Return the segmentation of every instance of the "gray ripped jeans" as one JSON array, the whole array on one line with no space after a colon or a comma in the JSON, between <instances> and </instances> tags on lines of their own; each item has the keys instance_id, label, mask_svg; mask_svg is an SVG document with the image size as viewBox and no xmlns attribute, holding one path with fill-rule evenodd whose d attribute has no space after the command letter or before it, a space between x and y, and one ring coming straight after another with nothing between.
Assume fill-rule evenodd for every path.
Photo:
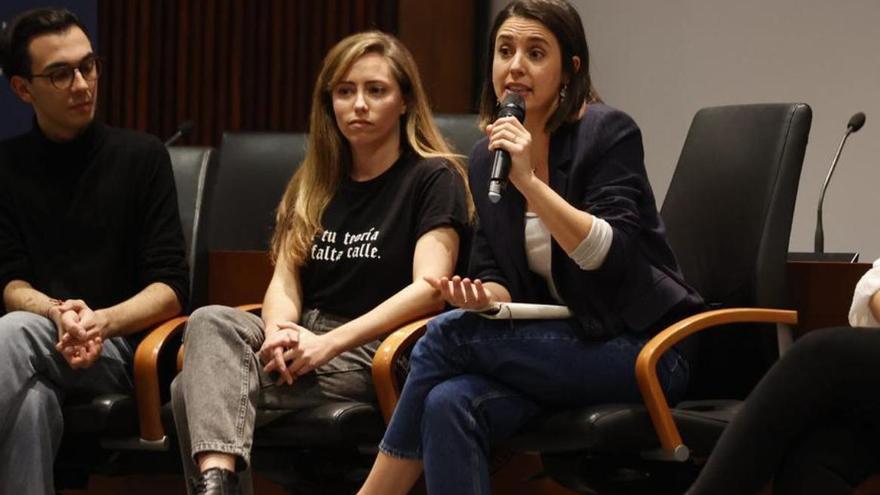
<instances>
[{"instance_id":1,"label":"gray ripped jeans","mask_svg":"<svg viewBox=\"0 0 880 495\"><path fill-rule=\"evenodd\" d=\"M199 473L193 457L202 452L219 452L237 456L238 468L244 470L241 484L243 493L252 493L249 471L254 428L258 426L256 409L285 409L294 410L312 407L331 401L351 401L376 402L369 366L380 342L374 342L341 354L313 372L299 377L292 386L275 386L276 377L265 373L256 353L264 342L263 322L258 316L225 306L209 306L196 310L188 321L184 337L185 353L183 370L172 383L172 403L186 478L191 479ZM317 334L323 334L343 324L347 320L315 310L309 310L304 312L299 324Z\"/></svg>"}]
</instances>

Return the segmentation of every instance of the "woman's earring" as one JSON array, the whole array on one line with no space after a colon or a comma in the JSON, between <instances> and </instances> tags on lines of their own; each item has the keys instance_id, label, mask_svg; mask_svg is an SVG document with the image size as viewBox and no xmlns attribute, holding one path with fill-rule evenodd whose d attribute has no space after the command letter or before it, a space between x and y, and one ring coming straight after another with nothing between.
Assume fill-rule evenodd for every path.
<instances>
[{"instance_id":1,"label":"woman's earring","mask_svg":"<svg viewBox=\"0 0 880 495\"><path fill-rule=\"evenodd\" d=\"M559 93L559 97L560 101L564 101L567 95L567 84L563 84L563 85L560 89Z\"/></svg>"}]
</instances>

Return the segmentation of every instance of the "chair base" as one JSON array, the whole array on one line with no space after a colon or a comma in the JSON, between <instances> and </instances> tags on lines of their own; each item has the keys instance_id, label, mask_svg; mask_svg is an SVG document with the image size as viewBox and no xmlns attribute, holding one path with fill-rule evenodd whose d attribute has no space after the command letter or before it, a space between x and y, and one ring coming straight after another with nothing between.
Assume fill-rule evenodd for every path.
<instances>
[{"instance_id":1,"label":"chair base","mask_svg":"<svg viewBox=\"0 0 880 495\"><path fill-rule=\"evenodd\" d=\"M541 459L547 474L560 484L579 493L610 495L680 495L688 489L699 473L699 467L693 462L674 462L652 461L636 457L616 456L604 456L580 454L544 454Z\"/></svg>"}]
</instances>

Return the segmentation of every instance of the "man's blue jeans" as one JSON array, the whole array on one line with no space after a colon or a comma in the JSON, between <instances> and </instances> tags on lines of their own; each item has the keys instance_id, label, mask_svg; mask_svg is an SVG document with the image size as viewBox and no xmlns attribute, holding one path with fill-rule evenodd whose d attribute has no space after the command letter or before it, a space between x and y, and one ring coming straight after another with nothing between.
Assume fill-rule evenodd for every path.
<instances>
[{"instance_id":1,"label":"man's blue jeans","mask_svg":"<svg viewBox=\"0 0 880 495\"><path fill-rule=\"evenodd\" d=\"M426 334L413 349L410 370L401 397L380 447L383 452L394 457L423 460L429 493L490 494L488 458L492 444L511 435L542 410L615 402L641 402L634 372L636 357L649 336L625 335L604 341L585 340L573 320L488 320L472 313L456 310L441 315L430 322ZM688 378L687 362L674 350L666 353L659 366L661 384L670 399L674 402L684 393Z\"/></svg>"},{"instance_id":2,"label":"man's blue jeans","mask_svg":"<svg viewBox=\"0 0 880 495\"><path fill-rule=\"evenodd\" d=\"M62 402L68 396L91 396L109 393L130 393L133 387L129 369L133 358L132 348L123 336L104 340L101 355L90 368L73 370L55 348L58 336L55 324L45 317L28 312L16 311L0 317L0 416L0 494L30 495L35 494L54 495L53 464L63 432Z\"/></svg>"}]
</instances>

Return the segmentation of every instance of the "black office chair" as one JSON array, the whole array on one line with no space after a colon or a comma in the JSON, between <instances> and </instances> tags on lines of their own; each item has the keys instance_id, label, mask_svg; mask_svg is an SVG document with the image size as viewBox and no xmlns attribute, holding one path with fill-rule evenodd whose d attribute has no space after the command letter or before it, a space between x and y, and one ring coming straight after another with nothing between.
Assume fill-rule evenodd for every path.
<instances>
[{"instance_id":1,"label":"black office chair","mask_svg":"<svg viewBox=\"0 0 880 495\"><path fill-rule=\"evenodd\" d=\"M384 432L384 422L376 404L352 402L337 402L302 411L274 410L258 410L258 424L264 424L256 430L252 455L254 469L294 493L349 493L361 483L377 451L378 442ZM267 250L275 219L275 211L288 181L304 157L308 137L303 134L238 132L224 134L217 166L209 179L211 194L206 197L202 212L205 217L209 258L220 252L230 253L246 251L261 255ZM441 131L456 148L461 147L465 155L481 136L475 115L449 115L439 120ZM170 403L160 409L156 408L150 417L162 416L163 433L175 431ZM211 267L209 286L221 283L236 284L236 274L220 273ZM230 302L257 313L260 308L256 300ZM173 331L179 335L182 325Z\"/></svg>"},{"instance_id":2,"label":"black office chair","mask_svg":"<svg viewBox=\"0 0 880 495\"><path fill-rule=\"evenodd\" d=\"M780 309L788 307L785 279L785 263L798 184L812 116L806 104L758 104L700 109L694 118L661 212L670 241L686 280L703 295L711 310L675 323L651 340L639 356L636 371L645 404L613 404L562 412L543 418L509 443L511 447L541 453L546 468L553 477L573 489L606 493L683 493L738 408L742 400L792 338L785 326L797 323L797 312ZM657 381L656 366L661 354L690 335L721 326L725 327L690 338L691 384L685 401L670 409Z\"/></svg>"},{"instance_id":3,"label":"black office chair","mask_svg":"<svg viewBox=\"0 0 880 495\"><path fill-rule=\"evenodd\" d=\"M175 450L171 449L158 417L152 413L162 403L168 400L168 385L173 375L166 371L175 358L177 341L172 338L157 340L157 335L163 335L172 327L182 324L184 318L178 317L145 332L146 336L136 350L134 367L135 395L109 394L78 402L75 398L63 407L65 434L56 464L56 485L59 489L85 487L90 473L115 474L142 472L147 466L151 472L173 472L179 469ZM206 255L204 237L204 218L201 213L202 201L208 187L207 178L214 163L214 148L198 147L171 147L170 153L190 272L190 304L184 309L187 313L206 299ZM163 455L172 450L173 456Z\"/></svg>"},{"instance_id":4,"label":"black office chair","mask_svg":"<svg viewBox=\"0 0 880 495\"><path fill-rule=\"evenodd\" d=\"M541 454L546 473L570 488L588 493L682 493L736 410L737 400L716 400L717 396L742 399L775 358L777 335L745 323L758 322L788 325L796 323L795 311L754 308L786 308L785 261L798 183L811 120L811 109L805 104L767 104L707 108L698 112L693 121L661 213L686 280L703 295L712 310L678 322L653 338L641 353L636 370L645 404L607 404L550 414L539 419L498 448ZM670 410L661 392L655 368L661 353L689 334L727 323L731 328L699 335L690 350L693 381L686 400ZM397 360L406 354L424 329L415 325L391 335L380 348L372 370L384 413L389 416L396 402L405 369ZM785 340L784 328L778 333Z\"/></svg>"}]
</instances>

